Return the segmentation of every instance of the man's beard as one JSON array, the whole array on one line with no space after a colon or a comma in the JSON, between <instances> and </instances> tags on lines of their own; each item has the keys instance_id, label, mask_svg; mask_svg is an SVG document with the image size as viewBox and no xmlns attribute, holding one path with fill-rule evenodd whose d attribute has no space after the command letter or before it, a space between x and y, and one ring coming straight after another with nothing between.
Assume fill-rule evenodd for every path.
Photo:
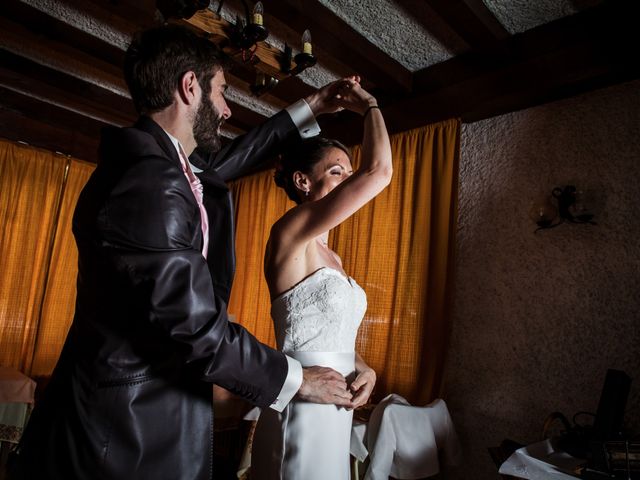
<instances>
[{"instance_id":1,"label":"man's beard","mask_svg":"<svg viewBox=\"0 0 640 480\"><path fill-rule=\"evenodd\" d=\"M194 137L198 147L206 152L213 153L221 150L221 142L219 130L221 126L224 122L224 118L219 113L208 96L204 95L195 116L193 129Z\"/></svg>"}]
</instances>

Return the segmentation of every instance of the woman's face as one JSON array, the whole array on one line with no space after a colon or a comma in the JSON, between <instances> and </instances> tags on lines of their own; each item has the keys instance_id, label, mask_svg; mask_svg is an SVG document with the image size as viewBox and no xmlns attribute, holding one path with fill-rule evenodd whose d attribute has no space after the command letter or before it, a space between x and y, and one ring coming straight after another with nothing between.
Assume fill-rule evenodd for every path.
<instances>
[{"instance_id":1,"label":"woman's face","mask_svg":"<svg viewBox=\"0 0 640 480\"><path fill-rule=\"evenodd\" d=\"M310 200L317 200L325 196L346 179L354 172L348 156L344 151L336 147L330 147L325 154L321 161L315 164L309 177L309 194L307 198Z\"/></svg>"}]
</instances>

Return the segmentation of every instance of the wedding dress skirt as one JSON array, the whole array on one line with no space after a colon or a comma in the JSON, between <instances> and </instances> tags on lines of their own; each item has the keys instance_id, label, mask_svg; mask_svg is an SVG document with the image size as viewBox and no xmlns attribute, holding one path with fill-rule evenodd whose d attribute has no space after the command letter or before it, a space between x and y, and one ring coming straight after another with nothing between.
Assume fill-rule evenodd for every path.
<instances>
[{"instance_id":1,"label":"wedding dress skirt","mask_svg":"<svg viewBox=\"0 0 640 480\"><path fill-rule=\"evenodd\" d=\"M288 355L300 361L303 367L317 365L331 367L352 381L354 377L355 363L355 342L357 330L366 310L366 297L363 290L351 279L346 278L340 271L325 267L317 271L274 300L271 311L274 322L278 347ZM251 468L253 480L348 480L350 476L349 453L353 412L334 405L323 405L294 400L280 413L268 408L263 410L257 424L253 442Z\"/></svg>"}]
</instances>

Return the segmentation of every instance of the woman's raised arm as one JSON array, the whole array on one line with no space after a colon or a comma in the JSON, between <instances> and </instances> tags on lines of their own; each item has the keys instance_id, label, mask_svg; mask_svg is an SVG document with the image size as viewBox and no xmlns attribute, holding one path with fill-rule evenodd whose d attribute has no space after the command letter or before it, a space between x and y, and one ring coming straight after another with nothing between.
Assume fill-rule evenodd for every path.
<instances>
[{"instance_id":1,"label":"woman's raised arm","mask_svg":"<svg viewBox=\"0 0 640 480\"><path fill-rule=\"evenodd\" d=\"M384 120L375 98L362 88L358 82L354 80L344 84L338 97L340 105L363 116L364 130L360 168L354 173L344 171L338 160L333 164L330 157L325 163L328 175L341 174L348 177L327 193L318 192L319 198L311 202L305 202L290 211L273 227L272 235L284 234L287 238L287 243L298 244L304 243L338 225L367 203L379 193L390 183L392 175L392 158L389 139ZM302 177L296 179L304 189L304 181L309 182L312 193L314 178ZM317 175L326 175L323 170Z\"/></svg>"}]
</instances>

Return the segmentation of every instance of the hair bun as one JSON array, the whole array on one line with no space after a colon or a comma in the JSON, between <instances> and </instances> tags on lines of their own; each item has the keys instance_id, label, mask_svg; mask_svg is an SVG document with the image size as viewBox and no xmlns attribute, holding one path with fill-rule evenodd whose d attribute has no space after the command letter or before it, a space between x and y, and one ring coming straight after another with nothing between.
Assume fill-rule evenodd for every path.
<instances>
[{"instance_id":1,"label":"hair bun","mask_svg":"<svg viewBox=\"0 0 640 480\"><path fill-rule=\"evenodd\" d=\"M274 174L274 182L278 187L285 188L286 180L284 169L282 162L282 158L283 157L279 156L276 161L274 167L275 167Z\"/></svg>"},{"instance_id":2,"label":"hair bun","mask_svg":"<svg viewBox=\"0 0 640 480\"><path fill-rule=\"evenodd\" d=\"M277 186L283 188L285 188L286 184L286 179L284 173L280 170L276 170L274 173L274 181Z\"/></svg>"}]
</instances>

